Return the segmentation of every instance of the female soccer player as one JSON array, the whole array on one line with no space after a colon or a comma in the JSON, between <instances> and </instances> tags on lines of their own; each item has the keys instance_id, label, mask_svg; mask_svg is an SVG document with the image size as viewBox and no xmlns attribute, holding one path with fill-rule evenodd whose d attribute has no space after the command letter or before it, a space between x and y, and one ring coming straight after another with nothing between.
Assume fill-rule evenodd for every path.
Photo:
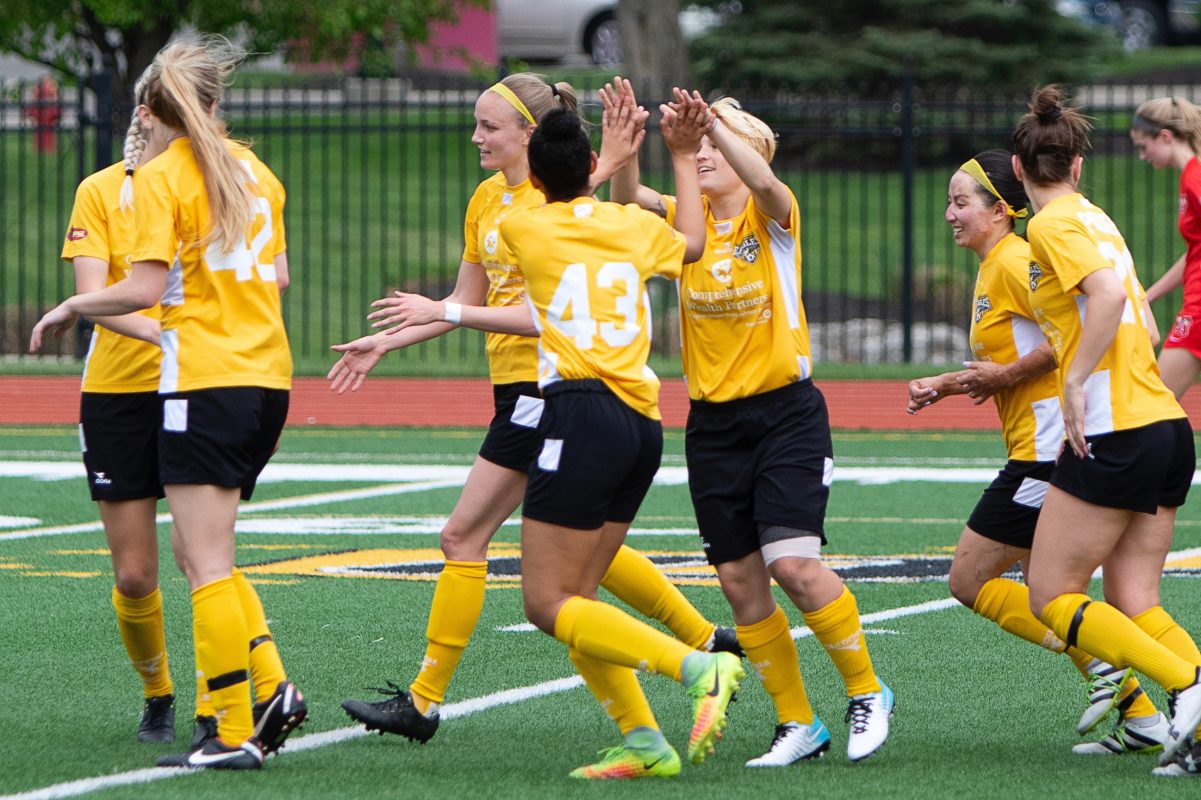
<instances>
[{"instance_id":1,"label":"female soccer player","mask_svg":"<svg viewBox=\"0 0 1201 800\"><path fill-rule=\"evenodd\" d=\"M1157 373L1151 339L1147 334L1142 292L1123 238L1109 217L1077 191L1090 123L1065 101L1058 86L1037 89L1013 136L1015 174L1022 180L1034 214L1029 224L1031 307L1059 363L1059 387L1067 444L1056 464L1036 528L1028 579L1031 609L1069 647L1077 647L1111 664L1132 666L1171 692L1174 711L1160 761L1166 764L1192 736L1201 717L1201 655L1190 637L1159 604L1159 578L1172 538L1176 509L1184 503L1196 464L1192 432L1182 408ZM1105 601L1093 601L1087 594L1090 577L1103 564Z\"/></svg>"},{"instance_id":2,"label":"female soccer player","mask_svg":"<svg viewBox=\"0 0 1201 800\"><path fill-rule=\"evenodd\" d=\"M1173 166L1181 171L1178 226L1187 250L1161 278L1147 290L1148 301L1153 302L1184 284L1183 303L1161 351L1158 363L1162 380L1179 400L1201 371L1201 160L1201 109L1183 98L1165 97L1146 101L1138 107L1132 121L1130 135L1141 159L1157 169Z\"/></svg>"},{"instance_id":3,"label":"female soccer player","mask_svg":"<svg viewBox=\"0 0 1201 800\"><path fill-rule=\"evenodd\" d=\"M1122 716L1117 728L1100 741L1077 744L1073 751L1083 754L1113 754L1160 747L1166 734L1167 721L1150 702L1129 669L1117 669L1067 645L1031 614L1027 586L1002 576L1017 561L1027 566L1038 515L1063 437L1054 355L1034 319L1029 299L1030 246L1014 232L1014 219L1027 217L1026 191L1013 173L1011 152L995 149L980 153L956 170L949 183L946 221L951 225L957 245L972 250L980 259L969 340L973 356L966 369L910 382L908 411L913 414L947 396L967 394L978 404L994 397L1009 460L978 502L961 535L950 570L950 591L960 602L1016 636L1056 652L1065 652L1090 685L1090 701L1077 727L1082 735L1093 728L1117 705Z\"/></svg>"},{"instance_id":4,"label":"female soccer player","mask_svg":"<svg viewBox=\"0 0 1201 800\"><path fill-rule=\"evenodd\" d=\"M768 126L727 97L712 104L713 120L696 156L708 235L704 254L686 264L679 281L684 371L692 404L685 434L689 485L706 554L733 609L738 637L774 702L779 720L768 752L746 764L753 767L781 766L820 755L829 748L830 734L813 712L804 689L788 618L776 602L770 587L773 578L796 605L844 678L849 697L847 757L856 762L872 754L886 741L894 694L876 676L860 624L855 600L838 575L821 562L824 516L833 469L832 446L824 398L812 383L807 325L801 299L800 219L795 195L771 170L776 138ZM634 163L613 178L614 200L634 200L675 220L677 202L639 184Z\"/></svg>"},{"instance_id":5,"label":"female soccer player","mask_svg":"<svg viewBox=\"0 0 1201 800\"><path fill-rule=\"evenodd\" d=\"M537 382L537 339L526 336L489 332L486 339L496 414L439 541L446 560L434 593L426 631L427 647L416 677L407 690L393 686L388 698L375 703L349 699L342 704L348 714L368 727L428 742L439 725L438 709L482 611L487 571L486 548L498 529L520 504L527 482L527 471L542 444L538 428L544 405ZM454 292L437 304L437 321L368 336L333 348L344 355L328 373L334 391L354 390L387 352L433 338L453 329L479 306L524 308L524 279L498 226L508 216L545 204L545 196L529 181L528 141L544 115L555 108L576 109L575 93L567 83L549 85L536 75L518 72L482 93L476 102L473 141L480 149L480 166L497 172L478 187L465 213L465 247ZM691 647L736 651L737 643L730 628L714 628L646 557L627 547L620 548L603 586L639 611L660 621ZM641 141L646 113L629 105L606 121L602 158L593 185L630 155ZM411 302L425 299L410 295L376 302L381 309L370 316L380 326L389 326L403 318L411 322ZM620 143L617 154L608 151Z\"/></svg>"},{"instance_id":6,"label":"female soccer player","mask_svg":"<svg viewBox=\"0 0 1201 800\"><path fill-rule=\"evenodd\" d=\"M234 570L234 525L239 499L249 498L256 480L276 446L286 414L291 377L291 358L281 314L277 274L286 268L282 184L247 148L230 141L215 111L226 79L241 57L223 38L186 38L161 50L148 73L140 119L151 140L161 142L162 154L136 172L134 186L137 244L129 255L130 277L101 290L74 296L47 314L35 327L30 346L36 350L44 334L70 324L75 314L116 316L151 307L162 298L162 360L159 390L164 403L158 442L160 476L174 520L176 559L191 585L197 670L217 718L217 734L186 754L159 759L159 765L235 769L258 769L265 753L276 750L307 713L302 698L274 656L273 695L252 709L247 675L251 650L275 650L254 588Z\"/></svg>"},{"instance_id":7,"label":"female soccer player","mask_svg":"<svg viewBox=\"0 0 1201 800\"><path fill-rule=\"evenodd\" d=\"M80 437L91 496L97 502L111 556L115 581L111 596L125 650L143 682L144 706L136 735L141 742L174 742L174 693L165 641L162 596L158 586L157 499L163 496L158 474L157 437L162 405L157 393L159 370L159 310L157 306L126 316L97 318L84 367L80 413ZM133 211L120 197L128 173L157 156L160 142L149 142L135 113L126 138L125 159L86 178L78 188L61 257L73 265L77 293L97 291L125 278L128 255L137 244ZM135 106L145 101L145 77L134 86Z\"/></svg>"}]
</instances>

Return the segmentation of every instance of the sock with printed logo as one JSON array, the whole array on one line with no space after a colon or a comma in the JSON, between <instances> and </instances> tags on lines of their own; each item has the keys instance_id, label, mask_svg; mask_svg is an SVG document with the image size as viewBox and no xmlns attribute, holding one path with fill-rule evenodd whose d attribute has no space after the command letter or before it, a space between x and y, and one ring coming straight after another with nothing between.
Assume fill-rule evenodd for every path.
<instances>
[{"instance_id":1,"label":"sock with printed logo","mask_svg":"<svg viewBox=\"0 0 1201 800\"><path fill-rule=\"evenodd\" d=\"M569 648L569 655L578 672L605 712L618 726L623 736L638 728L658 729L657 723L636 676L631 668L610 663L584 654L573 648Z\"/></svg>"},{"instance_id":2,"label":"sock with printed logo","mask_svg":"<svg viewBox=\"0 0 1201 800\"><path fill-rule=\"evenodd\" d=\"M796 646L791 636L789 621L783 609L777 606L774 612L762 621L749 625L736 626L739 641L750 663L773 702L780 723L794 721L808 726L813 723L814 713L808 699L800 671Z\"/></svg>"},{"instance_id":3,"label":"sock with printed logo","mask_svg":"<svg viewBox=\"0 0 1201 800\"><path fill-rule=\"evenodd\" d=\"M645 671L657 672L680 682L683 659L697 651L689 648L678 640L650 627L621 610L605 603L574 596L564 603L555 619L554 636L572 648L588 656L614 664Z\"/></svg>"},{"instance_id":4,"label":"sock with printed logo","mask_svg":"<svg viewBox=\"0 0 1201 800\"><path fill-rule=\"evenodd\" d=\"M238 746L253 734L249 679L249 661L247 628L240 600L232 575L206 584L192 591L194 640L198 673L202 673L218 724L218 737L227 745Z\"/></svg>"},{"instance_id":5,"label":"sock with printed logo","mask_svg":"<svg viewBox=\"0 0 1201 800\"><path fill-rule=\"evenodd\" d=\"M861 625L856 600L845 586L838 598L817 611L803 613L803 619L821 643L845 681L848 697L881 691L881 685L875 674Z\"/></svg>"},{"instance_id":6,"label":"sock with printed logo","mask_svg":"<svg viewBox=\"0 0 1201 800\"><path fill-rule=\"evenodd\" d=\"M646 617L659 621L681 641L693 649L702 649L714 633L715 625L704 617L688 600L684 595L646 556L623 544L619 549L601 583L604 588Z\"/></svg>"},{"instance_id":7,"label":"sock with printed logo","mask_svg":"<svg viewBox=\"0 0 1201 800\"><path fill-rule=\"evenodd\" d=\"M143 598L129 598L122 594L114 587L112 591L112 603L115 610L120 634L130 661L142 680L144 697L158 697L173 694L173 684L170 676L168 659L165 642L162 596L158 587Z\"/></svg>"},{"instance_id":8,"label":"sock with printed logo","mask_svg":"<svg viewBox=\"0 0 1201 800\"><path fill-rule=\"evenodd\" d=\"M467 562L447 560L437 582L430 609L426 632L427 646L420 671L409 688L414 705L425 715L432 704L441 704L458 664L482 612L486 587L487 562Z\"/></svg>"}]
</instances>

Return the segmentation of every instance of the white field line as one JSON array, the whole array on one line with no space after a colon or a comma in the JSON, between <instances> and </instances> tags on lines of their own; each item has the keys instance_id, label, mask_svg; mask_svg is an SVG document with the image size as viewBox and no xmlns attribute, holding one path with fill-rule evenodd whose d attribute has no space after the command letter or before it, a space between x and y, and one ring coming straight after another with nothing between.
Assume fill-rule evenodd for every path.
<instances>
[{"instance_id":1,"label":"white field line","mask_svg":"<svg viewBox=\"0 0 1201 800\"><path fill-rule=\"evenodd\" d=\"M0 800L53 800L78 796L106 789L141 784L195 774L201 770L161 768L144 768L121 773L65 782L22 793L0 796ZM584 685L579 675L507 690L444 706L441 710L441 716L447 719L469 716L496 708L571 690ZM289 741L286 753L292 753L315 749L355 739L367 735L365 728L353 726L303 736ZM867 624L874 622L939 611L960 605L956 600L950 598L861 615L861 622ZM799 627L792 630L793 639L813 635L808 627Z\"/></svg>"},{"instance_id":2,"label":"white field line","mask_svg":"<svg viewBox=\"0 0 1201 800\"><path fill-rule=\"evenodd\" d=\"M433 480L399 484L392 484L362 489L313 494L275 500L241 504L238 514L249 514L260 512L352 501L399 494L462 486L463 480ZM29 529L0 534L0 542L11 540L44 537L103 530L102 521L69 525ZM172 518L169 513L156 515L156 523L161 524L171 523Z\"/></svg>"}]
</instances>

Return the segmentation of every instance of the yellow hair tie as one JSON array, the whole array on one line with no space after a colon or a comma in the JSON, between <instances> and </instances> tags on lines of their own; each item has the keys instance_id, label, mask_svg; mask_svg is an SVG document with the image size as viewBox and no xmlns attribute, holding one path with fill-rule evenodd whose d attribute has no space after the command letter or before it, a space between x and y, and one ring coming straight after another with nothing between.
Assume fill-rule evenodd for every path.
<instances>
[{"instance_id":1,"label":"yellow hair tie","mask_svg":"<svg viewBox=\"0 0 1201 800\"><path fill-rule=\"evenodd\" d=\"M965 172L1005 205L1006 213L1012 218L1025 218L1029 211L1024 208L1016 212L1004 199L996 189L977 160L972 159L961 165L960 170Z\"/></svg>"},{"instance_id":2,"label":"yellow hair tie","mask_svg":"<svg viewBox=\"0 0 1201 800\"><path fill-rule=\"evenodd\" d=\"M499 82L490 87L489 91L495 92L503 98L525 118L531 124L536 124L533 116L526 106L511 89L503 84Z\"/></svg>"}]
</instances>

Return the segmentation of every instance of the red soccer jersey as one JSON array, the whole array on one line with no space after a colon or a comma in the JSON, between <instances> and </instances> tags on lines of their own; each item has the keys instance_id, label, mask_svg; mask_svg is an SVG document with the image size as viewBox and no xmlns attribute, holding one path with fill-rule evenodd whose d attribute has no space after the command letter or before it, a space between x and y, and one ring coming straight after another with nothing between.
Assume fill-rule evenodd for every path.
<instances>
[{"instance_id":1,"label":"red soccer jersey","mask_svg":"<svg viewBox=\"0 0 1201 800\"><path fill-rule=\"evenodd\" d=\"M1189 160L1181 175L1179 205L1179 230L1187 245L1185 268L1183 278L1183 305L1181 313L1196 319L1201 318L1201 161L1195 158Z\"/></svg>"}]
</instances>

